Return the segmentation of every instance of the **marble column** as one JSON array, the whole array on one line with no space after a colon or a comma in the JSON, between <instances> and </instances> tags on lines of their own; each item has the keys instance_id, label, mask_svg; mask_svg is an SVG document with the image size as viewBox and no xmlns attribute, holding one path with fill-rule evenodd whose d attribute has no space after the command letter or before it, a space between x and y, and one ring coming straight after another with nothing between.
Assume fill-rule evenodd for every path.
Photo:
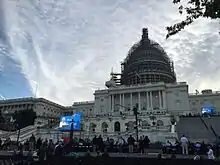
<instances>
[{"instance_id":1,"label":"marble column","mask_svg":"<svg viewBox=\"0 0 220 165\"><path fill-rule=\"evenodd\" d=\"M109 95L108 100L108 105L109 103L108 109L108 113L111 112L112 105L111 102L111 95Z\"/></svg>"},{"instance_id":2,"label":"marble column","mask_svg":"<svg viewBox=\"0 0 220 165\"><path fill-rule=\"evenodd\" d=\"M114 94L112 94L112 112L114 112L114 107L115 109L114 104Z\"/></svg>"},{"instance_id":3,"label":"marble column","mask_svg":"<svg viewBox=\"0 0 220 165\"><path fill-rule=\"evenodd\" d=\"M132 93L130 93L130 110L134 109L133 108L133 102Z\"/></svg>"},{"instance_id":4,"label":"marble column","mask_svg":"<svg viewBox=\"0 0 220 165\"><path fill-rule=\"evenodd\" d=\"M125 94L123 92L122 97L122 101L123 111L125 108Z\"/></svg>"},{"instance_id":5,"label":"marble column","mask_svg":"<svg viewBox=\"0 0 220 165\"><path fill-rule=\"evenodd\" d=\"M150 109L150 105L149 96L149 92L146 92L146 98L147 102L145 103L147 103L147 107L146 107L148 111Z\"/></svg>"},{"instance_id":6,"label":"marble column","mask_svg":"<svg viewBox=\"0 0 220 165\"><path fill-rule=\"evenodd\" d=\"M166 104L166 95L165 91L162 91L162 95L163 103L163 109L167 109Z\"/></svg>"},{"instance_id":7,"label":"marble column","mask_svg":"<svg viewBox=\"0 0 220 165\"><path fill-rule=\"evenodd\" d=\"M141 108L141 96L139 91L138 93L138 109L140 112Z\"/></svg>"},{"instance_id":8,"label":"marble column","mask_svg":"<svg viewBox=\"0 0 220 165\"><path fill-rule=\"evenodd\" d=\"M162 109L162 103L161 99L162 99L161 95L161 91L158 91L159 96L158 94L159 100L159 109Z\"/></svg>"},{"instance_id":9,"label":"marble column","mask_svg":"<svg viewBox=\"0 0 220 165\"><path fill-rule=\"evenodd\" d=\"M122 108L122 94L119 94L119 110L123 109Z\"/></svg>"},{"instance_id":10,"label":"marble column","mask_svg":"<svg viewBox=\"0 0 220 165\"><path fill-rule=\"evenodd\" d=\"M150 93L150 106L151 108L149 109L153 110L153 104L152 91Z\"/></svg>"}]
</instances>

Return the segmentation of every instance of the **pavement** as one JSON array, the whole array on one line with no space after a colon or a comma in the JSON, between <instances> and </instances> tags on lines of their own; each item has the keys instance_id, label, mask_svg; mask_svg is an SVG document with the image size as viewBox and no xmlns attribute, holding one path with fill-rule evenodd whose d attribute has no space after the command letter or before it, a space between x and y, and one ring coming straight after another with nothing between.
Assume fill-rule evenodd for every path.
<instances>
[{"instance_id":1,"label":"pavement","mask_svg":"<svg viewBox=\"0 0 220 165\"><path fill-rule=\"evenodd\" d=\"M153 152L155 153L151 152L153 153L140 154L142 153L109 153L110 157L120 157L135 158L157 158L157 154L158 156L159 152ZM176 158L179 159L193 159L194 157L194 155L186 155L176 154ZM171 157L171 154L162 154L162 159L166 159ZM81 152L77 153L77 156L83 156L87 153L85 152ZM91 156L97 156L97 153L95 152L90 152ZM207 159L207 156L205 155L199 155L201 156L205 159Z\"/></svg>"},{"instance_id":2,"label":"pavement","mask_svg":"<svg viewBox=\"0 0 220 165\"><path fill-rule=\"evenodd\" d=\"M2 150L1 152L0 150L0 156L13 156L14 152L15 151L6 151ZM23 154L25 157L27 155L28 151L24 151ZM33 156L37 156L37 152L35 150L33 153ZM18 154L20 152L17 151L16 153Z\"/></svg>"},{"instance_id":3,"label":"pavement","mask_svg":"<svg viewBox=\"0 0 220 165\"><path fill-rule=\"evenodd\" d=\"M157 158L157 155L160 153L149 153L145 154L137 153L110 153L110 156L113 157L134 157L138 158L136 157L141 158ZM177 159L193 159L194 157L194 155L187 155L177 154L175 155ZM164 159L172 157L171 156L171 154L162 154L162 158ZM205 155L201 155L202 157L206 159L208 157Z\"/></svg>"},{"instance_id":4,"label":"pavement","mask_svg":"<svg viewBox=\"0 0 220 165\"><path fill-rule=\"evenodd\" d=\"M145 153L147 154L143 153L144 154L138 153L109 153L110 157L129 157L138 158L136 157L141 158L156 158L158 154L158 152L153 152L151 153ZM186 155L176 154L176 158L179 159L193 159L194 156L192 155ZM0 151L0 156L12 156L14 152L12 151ZM172 156L169 154L162 154L162 158L164 159L169 158ZM80 152L76 154L79 156L83 156L87 153L85 152ZM91 152L91 156L97 156L97 153L95 152ZM25 157L27 155L28 151L25 151L23 153ZM37 152L34 151L33 157L37 156ZM204 159L207 159L207 156L206 155L202 155Z\"/></svg>"}]
</instances>

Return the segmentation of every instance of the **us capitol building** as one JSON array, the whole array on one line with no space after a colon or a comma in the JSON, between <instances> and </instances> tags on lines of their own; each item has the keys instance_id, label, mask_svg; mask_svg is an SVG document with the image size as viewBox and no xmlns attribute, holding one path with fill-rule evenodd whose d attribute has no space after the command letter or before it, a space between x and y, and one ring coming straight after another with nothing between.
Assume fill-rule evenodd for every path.
<instances>
[{"instance_id":1,"label":"us capitol building","mask_svg":"<svg viewBox=\"0 0 220 165\"><path fill-rule=\"evenodd\" d=\"M211 90L204 90L200 93L192 94L188 94L188 86L186 82L177 82L176 75L174 69L173 61L168 56L161 46L157 43L149 38L147 29L143 29L142 33L142 37L140 41L132 46L125 59L121 64L121 73L111 73L111 79L105 83L107 89L99 90L94 92L95 102L74 102L73 107L74 111L82 111L85 115L84 119L85 125L85 132L88 136L101 134L102 135L114 136L118 135L128 137L131 133L135 138L135 118L133 110L134 106L138 105L138 125L139 135L148 135L151 140L158 141L169 139L177 136L175 129L175 122L178 122L179 116L186 114L200 114L203 106L214 106L218 112L220 107L219 102L220 98L220 94Z\"/></svg>"},{"instance_id":2,"label":"us capitol building","mask_svg":"<svg viewBox=\"0 0 220 165\"><path fill-rule=\"evenodd\" d=\"M157 43L149 38L147 29L143 29L141 40L137 43L133 45L129 51L127 56L121 64L121 73L115 73L111 72L111 79L105 83L107 88L102 90L96 90L94 94L94 101L74 102L72 106L66 107L52 102L43 98L28 98L4 100L0 100L0 110L3 112L13 112L16 110L32 107L36 111L39 118L44 117L53 117L57 118L63 115L71 114L74 112L82 112L83 116L83 136L90 137L97 135L112 137L122 136L126 138L130 135L136 136L135 129L136 125L136 121L133 109L136 106L138 110L137 125L139 132L139 136L144 135L148 135L151 141L164 141L164 140L177 137L175 129L175 122L178 122L180 115L189 114L200 114L203 106L211 106L215 108L217 115L220 111L220 92L214 92L211 90L204 90L195 94L188 94L188 86L186 82L177 82L176 76L173 63L161 46Z\"/></svg>"}]
</instances>

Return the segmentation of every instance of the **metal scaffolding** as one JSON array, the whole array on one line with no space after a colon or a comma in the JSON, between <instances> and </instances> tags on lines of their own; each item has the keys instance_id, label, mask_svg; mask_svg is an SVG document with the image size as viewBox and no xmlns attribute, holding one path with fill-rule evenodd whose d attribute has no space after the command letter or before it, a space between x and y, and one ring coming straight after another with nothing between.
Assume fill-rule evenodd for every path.
<instances>
[{"instance_id":1,"label":"metal scaffolding","mask_svg":"<svg viewBox=\"0 0 220 165\"><path fill-rule=\"evenodd\" d=\"M176 81L176 75L174 71L173 61L170 60L170 59L164 50L159 44L154 41L150 40L148 37L148 31L145 29L143 29L143 33L141 41L135 44L129 51L127 56L123 62L121 64L121 82L119 82L123 85L134 85L138 84L155 83L159 82L170 83L175 83Z\"/></svg>"}]
</instances>

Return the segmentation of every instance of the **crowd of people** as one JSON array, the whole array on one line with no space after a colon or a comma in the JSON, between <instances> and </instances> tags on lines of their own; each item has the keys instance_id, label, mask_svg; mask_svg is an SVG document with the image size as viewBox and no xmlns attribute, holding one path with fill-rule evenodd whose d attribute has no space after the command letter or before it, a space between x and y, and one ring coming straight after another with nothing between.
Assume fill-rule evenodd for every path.
<instances>
[{"instance_id":1,"label":"crowd of people","mask_svg":"<svg viewBox=\"0 0 220 165\"><path fill-rule=\"evenodd\" d=\"M168 141L165 143L163 145L162 149L163 153L174 154L181 154L185 155L192 154L190 155L194 154L195 155L195 159L202 157L198 155L206 155L207 153L208 159L214 159L219 157L220 142L218 139L215 144L205 144L204 142L200 142L192 143L183 135L180 140L181 141L176 141L173 145L172 143Z\"/></svg>"},{"instance_id":2,"label":"crowd of people","mask_svg":"<svg viewBox=\"0 0 220 165\"><path fill-rule=\"evenodd\" d=\"M104 140L101 135L97 137L97 135L91 139L88 138L84 139L79 139L75 138L71 141L67 138L62 139L55 142L51 139L46 139L44 140L40 138L36 139L36 138L33 134L27 141L19 144L17 149L19 150L19 154L22 155L24 151L30 151L28 152L34 151L38 153L39 160L46 160L51 159L54 154L56 157L68 155L70 153L92 153L90 152L101 154L99 153L104 153L104 155L109 155L107 154L112 152L125 153L139 153L144 154L148 152L152 147L148 136L141 136L137 142L133 136L131 135L126 139L119 137L115 140L110 138ZM162 151L161 154L171 154L174 158L176 154L184 154L182 155L195 154L195 160L201 159L201 155L207 155L209 159L215 159L219 157L220 140L217 140L215 145L208 145L203 142L191 143L184 135L174 143L167 141L166 143L162 143L158 149ZM10 137L3 142L0 138L0 149L11 150L15 145L10 141ZM28 156L31 161L33 154Z\"/></svg>"}]
</instances>

